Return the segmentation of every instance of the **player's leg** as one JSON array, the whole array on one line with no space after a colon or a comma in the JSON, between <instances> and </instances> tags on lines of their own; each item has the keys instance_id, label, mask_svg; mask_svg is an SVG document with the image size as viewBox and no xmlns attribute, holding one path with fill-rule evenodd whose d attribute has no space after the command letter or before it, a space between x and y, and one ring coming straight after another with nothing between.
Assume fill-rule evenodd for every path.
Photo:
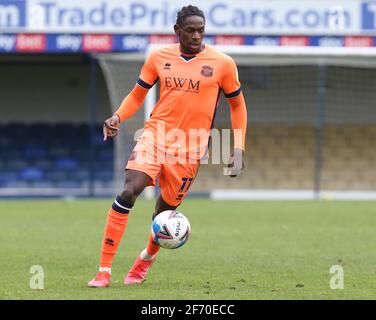
<instances>
[{"instance_id":1,"label":"player's leg","mask_svg":"<svg viewBox=\"0 0 376 320\"><path fill-rule=\"evenodd\" d=\"M180 204L180 203L177 205L171 205L164 201L162 196L160 194L156 202L155 210L152 216L152 220L160 213L167 210L175 210Z\"/></svg>"},{"instance_id":2,"label":"player's leg","mask_svg":"<svg viewBox=\"0 0 376 320\"><path fill-rule=\"evenodd\" d=\"M157 200L155 211L152 217L153 219L160 213L166 210L175 210L180 205L187 194L190 187L191 186L199 168L199 164L191 165L186 164L182 165L177 164L172 166L167 166L165 165L161 173L159 184L162 190L160 195ZM124 284L140 284L144 282L148 271L155 260L160 247L159 245L154 242L150 232L149 234L147 246L139 255L124 280Z\"/></svg>"},{"instance_id":3,"label":"player's leg","mask_svg":"<svg viewBox=\"0 0 376 320\"><path fill-rule=\"evenodd\" d=\"M128 285L133 284L141 284L146 280L146 276L149 269L156 259L156 256L160 248L160 246L154 242L151 233L149 233L148 238L148 242L147 246L140 254L137 258L130 270L124 279L124 284ZM166 210L174 210L178 207L170 205L164 201L160 194L156 202L155 210L152 216L152 219L160 213Z\"/></svg>"},{"instance_id":4,"label":"player's leg","mask_svg":"<svg viewBox=\"0 0 376 320\"><path fill-rule=\"evenodd\" d=\"M160 246L154 242L151 233L149 233L148 238L148 243L146 248L142 251L140 255L141 259L150 259L155 255L157 254L160 248ZM174 210L179 206L177 205L173 206L164 201L162 196L160 194L159 196L156 203L155 210L152 216L152 220L160 213L167 210Z\"/></svg>"},{"instance_id":5,"label":"player's leg","mask_svg":"<svg viewBox=\"0 0 376 320\"><path fill-rule=\"evenodd\" d=\"M148 184L151 179L148 175L142 172L134 170L127 170L125 174L125 179L124 190L116 198L109 210L102 246L102 252L100 262L100 267L111 267L113 259L122 236L127 226L129 213L133 206L137 198Z\"/></svg>"},{"instance_id":6,"label":"player's leg","mask_svg":"<svg viewBox=\"0 0 376 320\"><path fill-rule=\"evenodd\" d=\"M143 172L134 170L127 170L125 174L125 182L124 189L116 198L108 212L102 244L100 260L100 267L97 276L87 284L91 287L108 287L110 280L112 263L121 239L128 223L128 215L136 200L139 195L150 182L150 176Z\"/></svg>"},{"instance_id":7,"label":"player's leg","mask_svg":"<svg viewBox=\"0 0 376 320\"><path fill-rule=\"evenodd\" d=\"M160 179L161 193L157 201L154 214L153 213L152 220L160 213L167 210L175 210L182 202L186 196L197 174L199 167L199 163L191 164L178 164L172 165L165 165L162 173ZM147 259L150 255L155 255L159 250L159 245L154 242L150 232L148 239L148 244L145 252L143 251L142 257Z\"/></svg>"}]
</instances>

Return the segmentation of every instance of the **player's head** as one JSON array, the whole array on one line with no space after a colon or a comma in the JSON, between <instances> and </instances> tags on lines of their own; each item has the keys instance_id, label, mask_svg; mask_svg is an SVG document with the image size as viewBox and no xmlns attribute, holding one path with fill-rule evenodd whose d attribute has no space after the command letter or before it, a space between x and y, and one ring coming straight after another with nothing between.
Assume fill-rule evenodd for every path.
<instances>
[{"instance_id":1,"label":"player's head","mask_svg":"<svg viewBox=\"0 0 376 320\"><path fill-rule=\"evenodd\" d=\"M199 53L203 48L203 40L205 29L205 19L204 14L202 10L195 6L190 5L182 8L177 14L177 18L176 23L174 27L175 32L179 39L181 49L183 53L192 54Z\"/></svg>"}]
</instances>

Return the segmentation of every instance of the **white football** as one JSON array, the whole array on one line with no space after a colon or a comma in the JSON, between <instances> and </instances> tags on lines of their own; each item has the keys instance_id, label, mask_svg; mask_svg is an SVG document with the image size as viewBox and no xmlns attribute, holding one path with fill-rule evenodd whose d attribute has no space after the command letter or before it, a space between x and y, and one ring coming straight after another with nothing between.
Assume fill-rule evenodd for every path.
<instances>
[{"instance_id":1,"label":"white football","mask_svg":"<svg viewBox=\"0 0 376 320\"><path fill-rule=\"evenodd\" d=\"M156 216L152 223L151 230L152 235L155 242L159 245L164 248L171 249L175 249L180 247L186 243L191 233L191 228L190 224L188 220L182 213L175 210L168 210L162 212Z\"/></svg>"}]
</instances>

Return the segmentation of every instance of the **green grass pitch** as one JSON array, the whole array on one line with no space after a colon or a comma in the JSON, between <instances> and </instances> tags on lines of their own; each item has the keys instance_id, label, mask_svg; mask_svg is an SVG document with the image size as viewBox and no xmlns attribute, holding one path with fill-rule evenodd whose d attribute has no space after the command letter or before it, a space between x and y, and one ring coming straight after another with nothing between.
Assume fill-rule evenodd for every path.
<instances>
[{"instance_id":1,"label":"green grass pitch","mask_svg":"<svg viewBox=\"0 0 376 320\"><path fill-rule=\"evenodd\" d=\"M178 208L191 219L192 235L186 245L176 250L161 249L157 261L150 270L147 281L141 286L124 286L122 281L137 255L145 247L150 225L154 202L139 199L132 211L127 229L114 262L112 283L108 289L87 288L87 283L96 273L106 215L113 199L65 201L61 200L0 201L0 265L2 272L0 283L0 299L221 299L376 299L376 202L326 201L252 201L222 202L188 199ZM41 265L44 271L44 290L31 290L29 284L31 276L29 272L32 265ZM344 289L331 290L329 284L332 276L328 270L334 265L342 265L344 273Z\"/></svg>"}]
</instances>

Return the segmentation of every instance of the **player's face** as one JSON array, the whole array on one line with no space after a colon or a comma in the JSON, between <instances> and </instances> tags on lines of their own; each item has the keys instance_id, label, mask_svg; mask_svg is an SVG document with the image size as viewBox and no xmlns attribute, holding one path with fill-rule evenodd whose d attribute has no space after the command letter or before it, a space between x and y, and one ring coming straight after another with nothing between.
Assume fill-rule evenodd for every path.
<instances>
[{"instance_id":1,"label":"player's face","mask_svg":"<svg viewBox=\"0 0 376 320\"><path fill-rule=\"evenodd\" d=\"M190 16L185 19L183 25L179 26L180 25L175 25L175 31L179 39L181 50L184 53L190 54L194 54L198 53L203 50L203 41L205 29L205 22L203 18L199 16Z\"/></svg>"}]
</instances>

